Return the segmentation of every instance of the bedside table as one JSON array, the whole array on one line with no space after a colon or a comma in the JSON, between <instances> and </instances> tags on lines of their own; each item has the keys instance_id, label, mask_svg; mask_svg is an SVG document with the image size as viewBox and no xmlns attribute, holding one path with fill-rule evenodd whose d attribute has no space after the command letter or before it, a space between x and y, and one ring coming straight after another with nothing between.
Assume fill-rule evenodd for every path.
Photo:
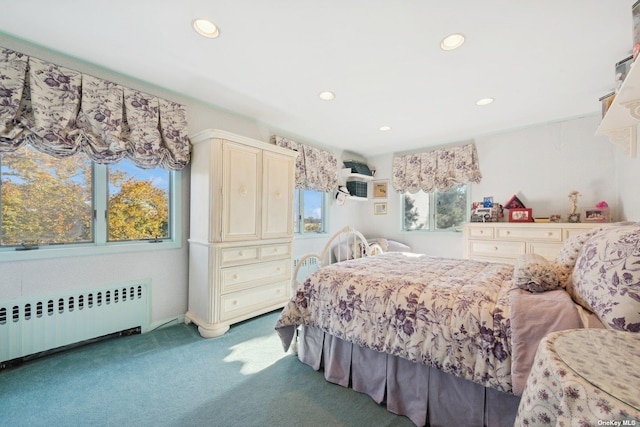
<instances>
[{"instance_id":1,"label":"bedside table","mask_svg":"<svg viewBox=\"0 0 640 427\"><path fill-rule=\"evenodd\" d=\"M542 426L554 425L575 426L587 425L591 426L606 425L618 426L631 425L640 425L640 334L602 329L580 329L551 333L540 342L531 371L519 405L515 425Z\"/></svg>"}]
</instances>

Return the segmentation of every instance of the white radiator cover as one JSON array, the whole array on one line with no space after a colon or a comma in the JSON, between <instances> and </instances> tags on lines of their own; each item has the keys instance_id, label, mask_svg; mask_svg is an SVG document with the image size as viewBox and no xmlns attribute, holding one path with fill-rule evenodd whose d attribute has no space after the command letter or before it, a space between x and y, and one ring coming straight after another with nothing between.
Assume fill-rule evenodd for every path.
<instances>
[{"instance_id":1,"label":"white radiator cover","mask_svg":"<svg viewBox=\"0 0 640 427\"><path fill-rule=\"evenodd\" d=\"M140 327L143 334L148 330L150 321L150 283L142 281L107 286L94 289L71 291L54 295L32 297L0 301L0 363L133 328Z\"/></svg>"}]
</instances>

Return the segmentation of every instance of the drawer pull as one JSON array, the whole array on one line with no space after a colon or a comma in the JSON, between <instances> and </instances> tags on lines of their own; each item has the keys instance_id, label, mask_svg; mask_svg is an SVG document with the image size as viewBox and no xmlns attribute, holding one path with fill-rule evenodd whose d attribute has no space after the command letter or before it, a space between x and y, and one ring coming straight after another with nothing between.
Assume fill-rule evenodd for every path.
<instances>
[{"instance_id":1,"label":"drawer pull","mask_svg":"<svg viewBox=\"0 0 640 427\"><path fill-rule=\"evenodd\" d=\"M239 251L238 254L239 257L243 257L244 255L242 251Z\"/></svg>"},{"instance_id":2,"label":"drawer pull","mask_svg":"<svg viewBox=\"0 0 640 427\"><path fill-rule=\"evenodd\" d=\"M233 305L237 305L237 300L234 300L230 303Z\"/></svg>"},{"instance_id":3,"label":"drawer pull","mask_svg":"<svg viewBox=\"0 0 640 427\"><path fill-rule=\"evenodd\" d=\"M239 276L236 274L235 274L231 276L232 280L238 280Z\"/></svg>"},{"instance_id":4,"label":"drawer pull","mask_svg":"<svg viewBox=\"0 0 640 427\"><path fill-rule=\"evenodd\" d=\"M277 248L273 248L272 252L275 253L279 252L278 251L278 249Z\"/></svg>"},{"instance_id":5,"label":"drawer pull","mask_svg":"<svg viewBox=\"0 0 640 427\"><path fill-rule=\"evenodd\" d=\"M247 188L243 185L241 185L239 189L239 191L240 195L244 196L248 194Z\"/></svg>"},{"instance_id":6,"label":"drawer pull","mask_svg":"<svg viewBox=\"0 0 640 427\"><path fill-rule=\"evenodd\" d=\"M510 231L507 230L505 233L506 235L510 235Z\"/></svg>"},{"instance_id":7,"label":"drawer pull","mask_svg":"<svg viewBox=\"0 0 640 427\"><path fill-rule=\"evenodd\" d=\"M484 230L479 230L479 234L484 234Z\"/></svg>"},{"instance_id":8,"label":"drawer pull","mask_svg":"<svg viewBox=\"0 0 640 427\"><path fill-rule=\"evenodd\" d=\"M498 251L499 248L496 246L493 247L494 251Z\"/></svg>"},{"instance_id":9,"label":"drawer pull","mask_svg":"<svg viewBox=\"0 0 640 427\"><path fill-rule=\"evenodd\" d=\"M551 237L553 233L552 232L548 232L547 231L546 236Z\"/></svg>"},{"instance_id":10,"label":"drawer pull","mask_svg":"<svg viewBox=\"0 0 640 427\"><path fill-rule=\"evenodd\" d=\"M281 267L277 267L276 270L277 272L281 272Z\"/></svg>"}]
</instances>

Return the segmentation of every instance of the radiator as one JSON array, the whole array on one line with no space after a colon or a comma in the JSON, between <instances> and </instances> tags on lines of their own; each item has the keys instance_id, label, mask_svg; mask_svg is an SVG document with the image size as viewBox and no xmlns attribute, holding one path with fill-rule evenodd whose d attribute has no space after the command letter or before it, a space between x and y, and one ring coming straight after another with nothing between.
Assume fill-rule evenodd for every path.
<instances>
[{"instance_id":1,"label":"radiator","mask_svg":"<svg viewBox=\"0 0 640 427\"><path fill-rule=\"evenodd\" d=\"M146 282L133 282L86 290L81 290L53 295L0 301L0 363L51 350L88 340L139 327L142 333L149 329L150 309L150 285Z\"/></svg>"},{"instance_id":2,"label":"radiator","mask_svg":"<svg viewBox=\"0 0 640 427\"><path fill-rule=\"evenodd\" d=\"M319 269L319 259L315 257L309 257L311 258L306 258L297 270L297 277L294 277L294 280L301 282L308 276L314 272ZM300 262L300 257L293 260L294 273L296 271L295 269Z\"/></svg>"}]
</instances>

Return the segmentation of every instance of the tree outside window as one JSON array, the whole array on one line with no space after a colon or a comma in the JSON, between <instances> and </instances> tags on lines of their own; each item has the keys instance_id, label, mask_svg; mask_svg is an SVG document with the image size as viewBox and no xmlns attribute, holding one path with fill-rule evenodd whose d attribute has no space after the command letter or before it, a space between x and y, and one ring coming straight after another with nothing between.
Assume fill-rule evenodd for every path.
<instances>
[{"instance_id":1,"label":"tree outside window","mask_svg":"<svg viewBox=\"0 0 640 427\"><path fill-rule=\"evenodd\" d=\"M414 194L406 193L402 194L402 207L403 222L402 229L405 231L437 231L450 230L459 226L469 218L469 209L467 185L462 185L448 191L438 191L427 193L420 191Z\"/></svg>"}]
</instances>

